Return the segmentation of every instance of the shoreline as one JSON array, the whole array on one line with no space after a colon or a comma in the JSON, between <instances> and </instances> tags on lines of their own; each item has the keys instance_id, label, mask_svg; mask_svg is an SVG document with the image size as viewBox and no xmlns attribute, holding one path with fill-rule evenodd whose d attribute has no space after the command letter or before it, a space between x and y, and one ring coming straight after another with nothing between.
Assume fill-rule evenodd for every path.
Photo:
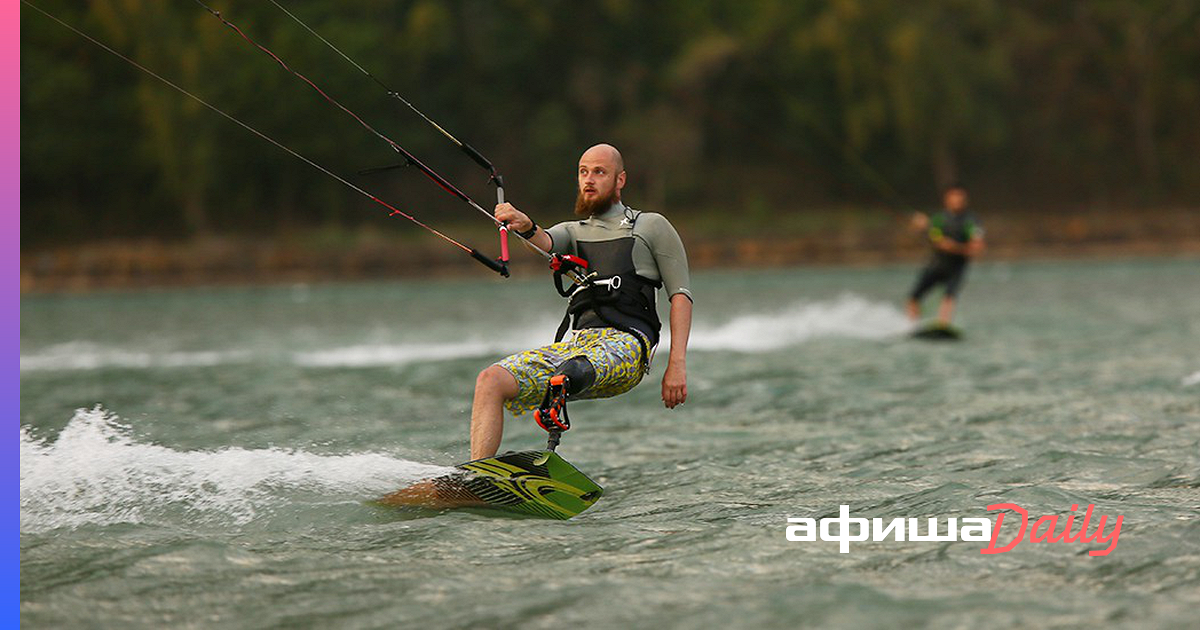
<instances>
[{"instance_id":1,"label":"shoreline","mask_svg":"<svg viewBox=\"0 0 1200 630\"><path fill-rule=\"evenodd\" d=\"M177 286L274 285L279 284L419 278L489 277L493 274L470 257L414 231L390 229L374 222L355 227L333 226L294 229L266 236L213 234L182 240L129 239L25 249L21 252L21 294L69 293L108 289L146 289ZM928 255L928 246L897 214L888 219L877 208L859 207L808 214L793 212L737 216L712 212L675 213L692 269L756 269L806 266L921 265ZM1200 206L1150 209L1051 211L990 211L982 214L988 244L981 260L1154 258L1175 256L1200 257ZM481 222L441 226L490 256L499 249L495 230ZM513 272L534 275L546 267L540 257L529 254L514 240L511 245Z\"/></svg>"},{"instance_id":2,"label":"shoreline","mask_svg":"<svg viewBox=\"0 0 1200 630\"><path fill-rule=\"evenodd\" d=\"M281 247L276 243L249 243L239 238L172 246L155 243L114 243L21 255L21 296L117 290L148 290L182 287L223 286L265 286L295 284L393 280L420 278L450 279L493 276L474 261L442 248L412 247L410 243L385 250L378 249L313 252ZM774 269L796 267L854 267L899 265L921 266L928 253L916 243L894 247L841 247L809 238L772 239L758 238L716 242L695 240L688 252L692 270L729 269ZM1003 243L988 247L980 262L1053 261L1176 258L1200 258L1200 237L1164 242L1159 241L1046 243L1019 247ZM545 265L514 246L511 267L516 276L537 274Z\"/></svg>"}]
</instances>

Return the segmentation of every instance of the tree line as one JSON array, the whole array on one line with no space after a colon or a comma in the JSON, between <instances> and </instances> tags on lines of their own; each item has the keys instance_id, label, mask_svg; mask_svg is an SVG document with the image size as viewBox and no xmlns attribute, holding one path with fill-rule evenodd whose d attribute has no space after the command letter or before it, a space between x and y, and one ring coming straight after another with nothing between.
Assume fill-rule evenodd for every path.
<instances>
[{"instance_id":1,"label":"tree line","mask_svg":"<svg viewBox=\"0 0 1200 630\"><path fill-rule=\"evenodd\" d=\"M630 177L628 197L639 207L673 213L681 220L724 213L826 213L853 203L904 209L928 205L941 185L961 181L996 208L1127 207L1196 204L1200 195L1200 3L1186 0L693 0L576 2L512 0L347 0L335 3L295 0L284 5L452 132L487 155L506 177L511 199L548 218L569 212L577 154L595 142L608 141L624 150ZM353 226L378 218L370 202L24 6L21 14L22 247L144 236L170 238L222 233L269 234L315 226ZM86 3L37 1L38 5L323 165L435 224L478 220L411 169L359 176L357 171L398 162L394 152L197 5L184 0L92 0ZM415 116L269 2L212 2L213 7L481 202L491 203L486 174Z\"/></svg>"}]
</instances>

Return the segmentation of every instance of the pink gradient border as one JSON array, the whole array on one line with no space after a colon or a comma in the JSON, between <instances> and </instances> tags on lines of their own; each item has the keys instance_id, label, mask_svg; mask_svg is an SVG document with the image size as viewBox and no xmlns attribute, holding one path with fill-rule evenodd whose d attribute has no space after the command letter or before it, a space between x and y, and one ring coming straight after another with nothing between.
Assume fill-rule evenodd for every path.
<instances>
[{"instance_id":1,"label":"pink gradient border","mask_svg":"<svg viewBox=\"0 0 1200 630\"><path fill-rule=\"evenodd\" d=\"M20 559L19 528L19 463L20 385L19 361L20 349L20 5L18 1L4 2L0 23L0 83L11 88L0 97L0 182L0 233L3 244L0 250L9 262L4 265L3 281L6 296L0 308L0 326L9 331L3 338L4 354L9 357L3 368L4 373L0 395L18 427L3 441L5 454L0 460L7 482L2 484L4 495L0 501L5 513L3 518L4 538L10 542L4 547L2 578L5 604L0 605L0 626L17 627L19 623L20 597L19 578Z\"/></svg>"}]
</instances>

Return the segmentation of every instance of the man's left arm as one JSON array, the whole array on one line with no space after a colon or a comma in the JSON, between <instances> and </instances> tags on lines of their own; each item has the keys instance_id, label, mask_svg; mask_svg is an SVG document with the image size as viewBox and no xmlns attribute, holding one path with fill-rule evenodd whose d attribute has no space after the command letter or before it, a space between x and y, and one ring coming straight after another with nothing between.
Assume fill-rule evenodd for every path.
<instances>
[{"instance_id":1,"label":"man's left arm","mask_svg":"<svg viewBox=\"0 0 1200 630\"><path fill-rule=\"evenodd\" d=\"M970 218L968 225L968 241L963 247L963 255L970 257L975 257L981 254L985 247L984 234L984 230L977 220Z\"/></svg>"},{"instance_id":2,"label":"man's left arm","mask_svg":"<svg viewBox=\"0 0 1200 630\"><path fill-rule=\"evenodd\" d=\"M967 255L972 257L980 255L984 251L985 245L984 237L985 231L978 221L972 220L970 228L969 239L967 246Z\"/></svg>"},{"instance_id":3,"label":"man's left arm","mask_svg":"<svg viewBox=\"0 0 1200 630\"><path fill-rule=\"evenodd\" d=\"M985 242L983 236L981 235L972 238L965 246L965 255L972 258L981 255L985 248Z\"/></svg>"},{"instance_id":4,"label":"man's left arm","mask_svg":"<svg viewBox=\"0 0 1200 630\"><path fill-rule=\"evenodd\" d=\"M670 298L670 322L671 338L668 365L662 381L662 399L668 409L686 402L687 396L686 353L692 317L692 300L684 293L677 293Z\"/></svg>"},{"instance_id":5,"label":"man's left arm","mask_svg":"<svg viewBox=\"0 0 1200 630\"><path fill-rule=\"evenodd\" d=\"M666 407L673 408L687 401L686 353L692 318L693 302L690 287L690 275L685 248L678 233L666 218L661 215L646 213L640 218L639 227L644 227L643 234L657 265L662 282L670 301L670 314L669 318L671 334L670 351L667 368L662 380L662 399Z\"/></svg>"}]
</instances>

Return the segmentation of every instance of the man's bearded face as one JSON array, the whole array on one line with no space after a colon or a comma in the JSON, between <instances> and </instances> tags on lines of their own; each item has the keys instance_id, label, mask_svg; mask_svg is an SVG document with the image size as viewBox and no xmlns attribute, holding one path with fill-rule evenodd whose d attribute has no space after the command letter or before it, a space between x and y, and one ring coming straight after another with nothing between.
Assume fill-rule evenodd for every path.
<instances>
[{"instance_id":1,"label":"man's bearded face","mask_svg":"<svg viewBox=\"0 0 1200 630\"><path fill-rule=\"evenodd\" d=\"M620 191L618 186L619 166L606 160L593 164L581 163L578 176L578 189L575 207L575 214L580 217L585 218L605 211L616 201L620 200Z\"/></svg>"}]
</instances>

